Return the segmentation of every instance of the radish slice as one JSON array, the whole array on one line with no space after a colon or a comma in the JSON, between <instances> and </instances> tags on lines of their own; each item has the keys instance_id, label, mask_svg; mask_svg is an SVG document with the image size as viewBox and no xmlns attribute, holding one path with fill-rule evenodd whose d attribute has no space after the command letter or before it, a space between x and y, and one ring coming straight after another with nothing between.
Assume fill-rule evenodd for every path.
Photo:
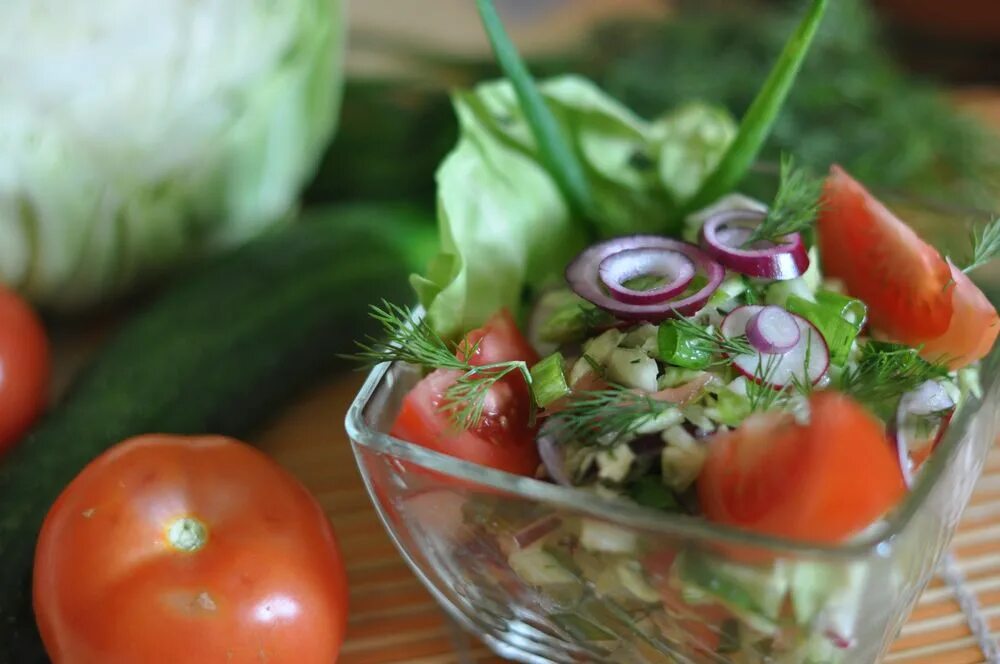
<instances>
[{"instance_id":1,"label":"radish slice","mask_svg":"<svg viewBox=\"0 0 1000 664\"><path fill-rule=\"evenodd\" d=\"M796 346L801 337L800 329L792 314L780 307L771 305L765 306L750 319L746 328L746 335L752 346L762 353L786 353Z\"/></svg>"},{"instance_id":2,"label":"radish slice","mask_svg":"<svg viewBox=\"0 0 1000 664\"><path fill-rule=\"evenodd\" d=\"M625 250L609 255L599 265L599 274L601 281L616 300L623 303L644 305L663 302L683 292L694 278L696 271L694 263L682 252L668 249L656 248L638 248ZM667 279L667 284L648 290L638 290L626 287L625 282L641 276L654 276Z\"/></svg>"},{"instance_id":3,"label":"radish slice","mask_svg":"<svg viewBox=\"0 0 1000 664\"><path fill-rule=\"evenodd\" d=\"M789 317L793 319L799 331L799 339L792 348L783 353L752 353L731 357L732 363L742 374L758 382L760 375L766 372L768 384L779 389L791 384L796 376L801 380L807 379L812 384L818 383L826 373L829 363L829 352L825 341L817 329L805 319L794 314L788 313ZM747 334L749 323L765 306L747 305L736 309L725 318L721 326L721 333L728 338L734 338Z\"/></svg>"}]
</instances>

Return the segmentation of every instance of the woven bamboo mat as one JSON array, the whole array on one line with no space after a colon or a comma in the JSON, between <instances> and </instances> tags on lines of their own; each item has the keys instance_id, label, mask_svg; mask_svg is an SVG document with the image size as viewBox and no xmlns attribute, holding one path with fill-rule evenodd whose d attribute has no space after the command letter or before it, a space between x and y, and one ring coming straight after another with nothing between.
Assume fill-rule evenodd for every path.
<instances>
[{"instance_id":1,"label":"woven bamboo mat","mask_svg":"<svg viewBox=\"0 0 1000 664\"><path fill-rule=\"evenodd\" d=\"M319 499L336 527L350 578L351 608L348 635L339 664L481 664L502 662L483 645L453 625L401 559L378 520L363 487L342 424L345 411L360 385L360 376L348 376L314 391L281 417L259 439L261 446L299 476ZM968 603L974 602L981 617L982 634L994 640L1000 633L1000 449L993 453L953 543L953 575L962 577L960 597L956 595L955 584L936 577L927 589L887 660L896 664L973 664L1000 660L988 658L969 626ZM964 613L958 597L968 604Z\"/></svg>"}]
</instances>

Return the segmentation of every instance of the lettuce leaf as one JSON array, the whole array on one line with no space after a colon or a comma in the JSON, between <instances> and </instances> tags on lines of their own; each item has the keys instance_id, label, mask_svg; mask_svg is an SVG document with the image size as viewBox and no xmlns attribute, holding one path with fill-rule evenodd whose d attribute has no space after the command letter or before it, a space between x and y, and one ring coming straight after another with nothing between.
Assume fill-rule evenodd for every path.
<instances>
[{"instance_id":1,"label":"lettuce leaf","mask_svg":"<svg viewBox=\"0 0 1000 664\"><path fill-rule=\"evenodd\" d=\"M592 220L575 219L554 180L540 161L534 138L521 112L512 86L505 80L489 82L452 95L460 130L459 142L437 171L440 250L424 275L414 275L411 281L437 332L452 338L480 324L502 306L517 312L526 285L537 289L560 278L567 262L591 240L588 229L595 228L602 237L634 233L676 231L678 208L699 188L708 171L718 162L736 131L735 122L723 111L703 105L689 105L652 123L638 117L587 80L577 76L561 76L541 83L540 90L585 168L595 205Z\"/></svg>"}]
</instances>

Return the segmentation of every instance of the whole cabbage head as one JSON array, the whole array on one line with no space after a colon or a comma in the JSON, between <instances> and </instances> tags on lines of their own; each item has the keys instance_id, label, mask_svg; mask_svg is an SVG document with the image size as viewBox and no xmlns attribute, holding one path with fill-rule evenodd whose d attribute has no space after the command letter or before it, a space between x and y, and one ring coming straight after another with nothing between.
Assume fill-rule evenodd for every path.
<instances>
[{"instance_id":1,"label":"whole cabbage head","mask_svg":"<svg viewBox=\"0 0 1000 664\"><path fill-rule=\"evenodd\" d=\"M344 33L341 0L34 0L0 2L0 279L48 309L74 310L102 301L197 254L244 240L288 217L303 183L311 174L334 129L339 101Z\"/></svg>"}]
</instances>

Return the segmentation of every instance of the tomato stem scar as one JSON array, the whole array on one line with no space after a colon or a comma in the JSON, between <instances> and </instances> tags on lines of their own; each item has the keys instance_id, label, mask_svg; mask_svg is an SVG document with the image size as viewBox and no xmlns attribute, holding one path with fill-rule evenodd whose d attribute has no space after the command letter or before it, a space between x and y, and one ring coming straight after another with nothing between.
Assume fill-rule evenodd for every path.
<instances>
[{"instance_id":1,"label":"tomato stem scar","mask_svg":"<svg viewBox=\"0 0 1000 664\"><path fill-rule=\"evenodd\" d=\"M175 549L186 552L195 552L204 547L208 539L208 529L204 523L192 516L184 516L171 521L167 527L166 536L168 544Z\"/></svg>"}]
</instances>

